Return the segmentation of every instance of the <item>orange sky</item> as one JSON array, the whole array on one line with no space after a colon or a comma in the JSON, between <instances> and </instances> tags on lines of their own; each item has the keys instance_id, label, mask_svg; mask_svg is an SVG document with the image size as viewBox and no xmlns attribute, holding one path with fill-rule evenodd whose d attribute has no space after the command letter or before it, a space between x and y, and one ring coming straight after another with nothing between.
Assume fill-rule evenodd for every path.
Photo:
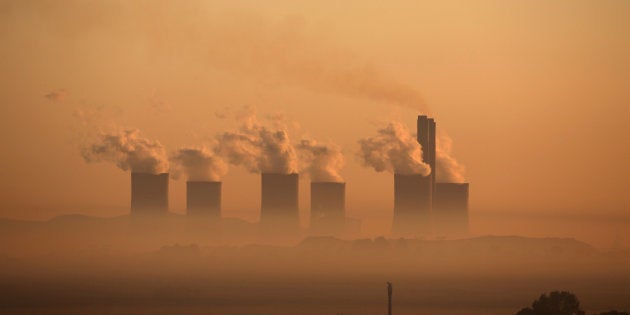
<instances>
[{"instance_id":1,"label":"orange sky","mask_svg":"<svg viewBox=\"0 0 630 315\"><path fill-rule=\"evenodd\" d=\"M77 149L93 126L82 126L72 113L77 109L93 114L91 123L136 127L171 150L179 146L201 144L234 123L215 117L217 109L255 106L260 116L282 112L288 121L300 123L293 140L304 134L341 145L348 163L342 173L347 182L348 213L359 218L378 217L393 206L392 176L361 167L355 157L358 139L373 134L377 126L393 119L400 120L413 129L416 114L428 111L437 118L438 128L453 137L455 157L465 165L471 186L471 211L497 211L505 213L628 215L630 201L628 179L630 172L630 128L627 122L630 93L630 1L440 1L421 3L414 1L346 1L342 2L270 1L187 1L183 4L172 1L0 1L0 161L0 217L43 219L70 212L100 215L126 214L129 203L129 175L108 164L85 164ZM224 180L224 213L252 220L257 219L260 177L233 166ZM390 92L413 87L422 95L426 105L399 106L362 89L380 85L388 86ZM184 213L184 181L171 182L171 209ZM301 211L308 211L308 181L301 181ZM44 97L51 92L59 93L56 101Z\"/></svg>"}]
</instances>

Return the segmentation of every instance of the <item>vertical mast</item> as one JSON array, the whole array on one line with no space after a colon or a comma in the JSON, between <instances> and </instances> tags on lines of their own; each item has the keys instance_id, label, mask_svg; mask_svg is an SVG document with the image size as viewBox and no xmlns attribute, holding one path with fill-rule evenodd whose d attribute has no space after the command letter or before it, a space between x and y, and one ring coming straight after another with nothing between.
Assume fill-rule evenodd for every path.
<instances>
[{"instance_id":1,"label":"vertical mast","mask_svg":"<svg viewBox=\"0 0 630 315\"><path fill-rule=\"evenodd\" d=\"M388 315L392 315L392 284L391 282L387 282L388 296Z\"/></svg>"}]
</instances>

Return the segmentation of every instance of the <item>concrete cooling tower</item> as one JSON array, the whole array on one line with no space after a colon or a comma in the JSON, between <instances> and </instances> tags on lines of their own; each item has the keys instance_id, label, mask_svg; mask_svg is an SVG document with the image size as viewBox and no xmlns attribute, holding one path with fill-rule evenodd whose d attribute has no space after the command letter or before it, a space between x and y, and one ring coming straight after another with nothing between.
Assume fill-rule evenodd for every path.
<instances>
[{"instance_id":1,"label":"concrete cooling tower","mask_svg":"<svg viewBox=\"0 0 630 315\"><path fill-rule=\"evenodd\" d=\"M431 222L432 190L432 180L430 176L394 174L394 214L392 226L392 234L400 236L417 236L428 235L430 231Z\"/></svg>"},{"instance_id":2,"label":"concrete cooling tower","mask_svg":"<svg viewBox=\"0 0 630 315\"><path fill-rule=\"evenodd\" d=\"M186 183L187 209L187 215L191 217L204 217L219 218L221 215L221 182L211 181L189 181Z\"/></svg>"},{"instance_id":3,"label":"concrete cooling tower","mask_svg":"<svg viewBox=\"0 0 630 315\"><path fill-rule=\"evenodd\" d=\"M311 182L311 233L318 235L339 235L344 232L345 224L345 183L337 182Z\"/></svg>"},{"instance_id":4,"label":"concrete cooling tower","mask_svg":"<svg viewBox=\"0 0 630 315\"><path fill-rule=\"evenodd\" d=\"M131 173L131 213L135 215L138 214L164 214L168 212L168 197L169 175L168 173L157 174L143 173Z\"/></svg>"},{"instance_id":5,"label":"concrete cooling tower","mask_svg":"<svg viewBox=\"0 0 630 315\"><path fill-rule=\"evenodd\" d=\"M286 174L274 173L261 173L261 217L260 222L266 232L297 232L299 228L298 197L298 183L299 177L297 173Z\"/></svg>"},{"instance_id":6,"label":"concrete cooling tower","mask_svg":"<svg viewBox=\"0 0 630 315\"><path fill-rule=\"evenodd\" d=\"M440 234L440 236L461 236L468 233L468 209L469 187L469 183L435 183L433 199L433 212L436 234Z\"/></svg>"}]
</instances>

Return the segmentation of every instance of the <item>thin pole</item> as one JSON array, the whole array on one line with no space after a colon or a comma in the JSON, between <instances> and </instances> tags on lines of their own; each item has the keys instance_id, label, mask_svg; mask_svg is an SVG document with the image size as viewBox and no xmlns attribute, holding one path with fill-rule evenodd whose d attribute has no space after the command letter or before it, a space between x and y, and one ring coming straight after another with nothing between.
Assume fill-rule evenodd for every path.
<instances>
[{"instance_id":1,"label":"thin pole","mask_svg":"<svg viewBox=\"0 0 630 315\"><path fill-rule=\"evenodd\" d=\"M391 282L387 282L388 296L388 315L392 315L392 284Z\"/></svg>"}]
</instances>

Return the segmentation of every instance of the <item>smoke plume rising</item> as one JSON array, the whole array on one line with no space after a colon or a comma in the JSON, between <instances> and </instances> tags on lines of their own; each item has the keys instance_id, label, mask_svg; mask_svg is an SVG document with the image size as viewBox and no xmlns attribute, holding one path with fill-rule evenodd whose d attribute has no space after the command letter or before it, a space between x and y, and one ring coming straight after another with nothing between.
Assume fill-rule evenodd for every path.
<instances>
[{"instance_id":1,"label":"smoke plume rising","mask_svg":"<svg viewBox=\"0 0 630 315\"><path fill-rule=\"evenodd\" d=\"M147 139L142 136L139 130L135 129L122 129L115 132L107 133L101 133L95 143L85 146L81 150L82 156L86 162L109 162L113 163L122 170L141 173L150 173L155 174L168 172L169 165L164 148L160 142Z\"/></svg>"},{"instance_id":2,"label":"smoke plume rising","mask_svg":"<svg viewBox=\"0 0 630 315\"><path fill-rule=\"evenodd\" d=\"M249 113L240 117L242 124L237 130L225 132L216 137L218 144L216 150L217 154L223 157L231 164L244 167L252 173L277 173L286 174L298 172L298 161L296 151L290 141L287 128L281 124L275 123L273 127L267 127L260 123L254 112Z\"/></svg>"},{"instance_id":3,"label":"smoke plume rising","mask_svg":"<svg viewBox=\"0 0 630 315\"><path fill-rule=\"evenodd\" d=\"M171 169L171 173L176 179L182 171L187 175L189 181L220 181L221 177L227 173L228 168L226 163L219 157L205 147L193 148L195 147L188 147L177 150L171 157L172 164Z\"/></svg>"},{"instance_id":4,"label":"smoke plume rising","mask_svg":"<svg viewBox=\"0 0 630 315\"><path fill-rule=\"evenodd\" d=\"M393 173L406 175L419 174L425 176L429 175L431 172L430 166L422 161L422 147L405 126L398 122L390 122L386 127L378 130L376 136L365 138L359 140L360 149L358 155L361 162L367 167L371 167L378 172L388 171Z\"/></svg>"},{"instance_id":5,"label":"smoke plume rising","mask_svg":"<svg viewBox=\"0 0 630 315\"><path fill-rule=\"evenodd\" d=\"M308 139L303 139L296 147L299 153L301 165L304 165L305 172L309 174L312 182L342 182L343 179L339 173L340 169L344 166L344 159L340 147L334 144L328 144L318 143L317 141Z\"/></svg>"},{"instance_id":6,"label":"smoke plume rising","mask_svg":"<svg viewBox=\"0 0 630 315\"><path fill-rule=\"evenodd\" d=\"M436 145L436 181L440 182L465 183L464 171L465 173L465 167L459 163L452 155L452 139L445 134L439 136Z\"/></svg>"},{"instance_id":7,"label":"smoke plume rising","mask_svg":"<svg viewBox=\"0 0 630 315\"><path fill-rule=\"evenodd\" d=\"M162 35L174 39L177 43L150 40L149 45L156 45L156 50L161 51L170 48L163 45L172 45L180 49L192 45L185 39L202 38L199 42L192 43L195 50L190 53L194 55L204 52L197 57L210 66L246 75L298 86L312 91L328 93L406 107L421 111L426 111L426 104L420 92L414 87L389 74L377 65L351 51L347 51L332 38L328 38L318 27L299 17L291 16L275 21L247 12L228 12L227 15L169 24L189 26L162 31L173 32L172 36ZM148 19L161 26L164 22L162 19L156 20ZM209 9L201 6L199 10Z\"/></svg>"},{"instance_id":8,"label":"smoke plume rising","mask_svg":"<svg viewBox=\"0 0 630 315\"><path fill-rule=\"evenodd\" d=\"M184 56L196 66L208 70L214 68L293 85L314 91L335 94L408 107L425 112L425 102L417 89L356 52L345 49L344 38L334 38L334 30L329 30L300 16L290 15L276 19L249 10L226 8L214 2L204 1L168 2L140 1L94 1L89 7L77 2L53 2L39 3L15 6L26 12L36 12L52 39L60 38L81 43L92 38L95 33L103 34L102 39L114 38L113 43L132 44L167 60ZM78 17L93 16L88 23Z\"/></svg>"}]
</instances>

